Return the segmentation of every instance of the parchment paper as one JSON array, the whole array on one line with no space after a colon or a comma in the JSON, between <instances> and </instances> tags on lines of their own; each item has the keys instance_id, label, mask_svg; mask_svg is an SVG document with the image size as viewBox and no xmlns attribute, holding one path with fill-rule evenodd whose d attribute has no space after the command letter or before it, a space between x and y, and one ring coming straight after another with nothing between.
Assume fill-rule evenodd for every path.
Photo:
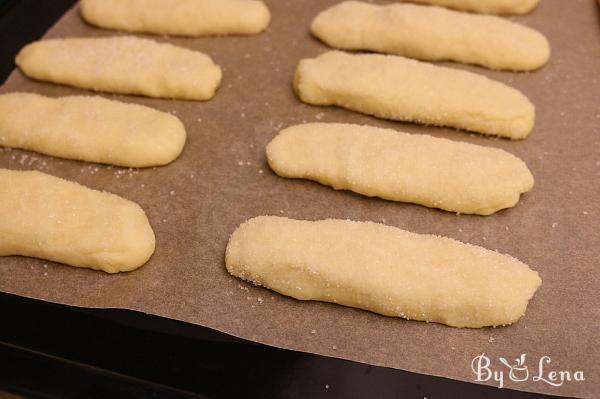
<instances>
[{"instance_id":1,"label":"parchment paper","mask_svg":"<svg viewBox=\"0 0 600 399\"><path fill-rule=\"evenodd\" d=\"M552 44L552 59L542 70L532 73L491 72L482 68L455 65L499 80L522 90L537 106L536 129L528 139L514 143L453 130L384 121L340 109L303 105L292 92L291 80L299 59L319 54L327 48L311 37L308 29L314 14L337 0L270 0L273 21L267 32L256 37L155 38L208 53L224 69L224 80L215 98L208 102L185 102L110 95L106 97L147 105L178 115L187 127L188 141L181 158L167 167L131 170L52 158L27 151L0 149L0 168L36 169L134 200L146 210L157 237L156 253L146 266L132 273L111 275L23 257L0 257L0 291L81 307L116 307L136 310L206 326L264 344L473 382L471 360L483 352L491 358L493 370L504 370L506 387L559 395L592 397L600 395L600 306L599 235L600 209L600 13L594 0L546 0L530 15L513 19L543 31ZM444 235L516 256L541 274L543 283L521 321L507 328L470 330L396 319L331 304L296 301L230 277L224 267L224 252L230 233L246 219L264 213L303 219L343 218L378 221L416 232ZM506 149L525 160L536 178L536 187L514 208L486 217L460 215L336 191L313 182L278 178L265 164L264 147L281 128L304 121L365 123L415 133L422 133ZM47 37L106 36L119 34L85 25L74 8L48 32ZM83 90L31 81L15 70L1 91L31 91L47 95L90 94ZM586 382L566 382L561 388L532 380L542 355L552 357L545 370L583 370ZM506 357L511 364L524 352L531 376L527 382L511 382L498 357Z\"/></svg>"}]
</instances>

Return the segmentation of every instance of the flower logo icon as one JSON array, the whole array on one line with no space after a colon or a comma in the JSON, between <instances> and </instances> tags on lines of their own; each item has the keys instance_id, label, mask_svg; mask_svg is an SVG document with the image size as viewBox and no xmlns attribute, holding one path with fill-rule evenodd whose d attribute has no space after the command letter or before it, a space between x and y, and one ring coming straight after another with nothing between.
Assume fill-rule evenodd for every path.
<instances>
[{"instance_id":1,"label":"flower logo icon","mask_svg":"<svg viewBox=\"0 0 600 399\"><path fill-rule=\"evenodd\" d=\"M524 353L517 358L515 358L515 364L511 365L504 357L499 357L499 361L507 367L509 368L509 376L510 380L517 382L527 381L529 377L529 371L527 365L525 365L526 358L526 354Z\"/></svg>"}]
</instances>

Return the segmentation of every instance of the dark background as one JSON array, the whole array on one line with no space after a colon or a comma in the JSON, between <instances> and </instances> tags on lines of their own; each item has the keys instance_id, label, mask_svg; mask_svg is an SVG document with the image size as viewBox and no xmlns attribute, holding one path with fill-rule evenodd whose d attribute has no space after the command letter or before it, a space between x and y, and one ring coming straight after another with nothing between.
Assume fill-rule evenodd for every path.
<instances>
[{"instance_id":1,"label":"dark background","mask_svg":"<svg viewBox=\"0 0 600 399\"><path fill-rule=\"evenodd\" d=\"M0 293L0 397L9 396L8 392L29 397L50 398L84 397L89 398L151 397L156 398L225 398L229 397L292 398L458 398L519 399L550 398L548 396L505 390L308 354L274 348L246 341L210 329L136 312L121 310L90 310L58 305ZM0 81L4 82L14 67L13 58L23 45L39 38L76 1L72 0L0 0Z\"/></svg>"}]
</instances>

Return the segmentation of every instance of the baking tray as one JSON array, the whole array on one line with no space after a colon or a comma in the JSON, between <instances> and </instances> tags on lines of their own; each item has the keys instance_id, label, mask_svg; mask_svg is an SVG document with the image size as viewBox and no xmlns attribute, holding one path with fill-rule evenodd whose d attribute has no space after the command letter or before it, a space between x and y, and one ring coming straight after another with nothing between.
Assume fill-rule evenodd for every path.
<instances>
[{"instance_id":1,"label":"baking tray","mask_svg":"<svg viewBox=\"0 0 600 399\"><path fill-rule=\"evenodd\" d=\"M224 81L215 99L204 103L146 99L141 97L104 95L110 98L152 106L179 116L187 127L188 141L181 158L168 167L134 170L57 159L23 151L2 149L0 166L15 169L37 169L135 200L146 210L157 236L157 251L148 264L136 272L112 276L28 258L8 257L0 260L0 291L80 307L131 309L196 324L268 345L473 382L471 360L483 352L496 361L500 357L514 359L525 353L532 370L542 356L550 356L554 370L585 371L586 382L570 382L558 387L534 381L504 382L511 388L554 394L590 397L598 393L599 352L596 345L600 311L598 295L598 204L600 164L598 135L600 83L596 75L600 67L599 19L595 1L573 0L567 9L560 0L544 0L532 15L513 19L541 30L550 40L553 52L551 62L538 72L526 74L488 71L477 67L453 66L485 74L522 90L537 106L536 127L530 139L516 143L447 129L384 121L339 109L313 107L299 103L290 85L298 59L319 54L327 48L309 36L308 27L314 14L335 1L268 1L274 18L268 32L255 37L179 38L154 38L209 53L224 70ZM514 255L541 273L543 283L522 321L508 328L466 330L384 317L363 311L321 303L296 301L234 279L224 270L223 255L229 234L244 220L263 213L313 220L331 217L378 221L417 232L444 235ZM281 128L306 121L345 122L368 124L416 133L424 133L506 149L525 160L536 178L536 186L515 208L487 217L458 215L417 206L367 198L347 192L337 192L313 182L281 179L271 172L265 162L264 147ZM86 26L72 9L48 33L47 37L106 36L119 34ZM11 76L1 91L27 90L53 96L89 92L29 80L16 71Z\"/></svg>"}]
</instances>

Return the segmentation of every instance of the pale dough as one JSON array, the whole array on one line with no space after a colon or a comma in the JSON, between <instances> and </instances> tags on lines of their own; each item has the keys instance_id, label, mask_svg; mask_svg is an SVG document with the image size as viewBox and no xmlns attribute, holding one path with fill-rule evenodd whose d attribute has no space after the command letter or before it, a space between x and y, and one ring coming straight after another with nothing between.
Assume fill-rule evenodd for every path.
<instances>
[{"instance_id":1,"label":"pale dough","mask_svg":"<svg viewBox=\"0 0 600 399\"><path fill-rule=\"evenodd\" d=\"M525 14L530 12L539 4L540 0L408 0L417 3L430 4L443 6L460 10L481 13L520 15Z\"/></svg>"},{"instance_id":2,"label":"pale dough","mask_svg":"<svg viewBox=\"0 0 600 399\"><path fill-rule=\"evenodd\" d=\"M368 222L356 222L344 220L300 221L279 217L261 216L245 222L231 236L226 252L226 267L231 274L297 299L325 301L368 310L385 315L417 320L442 323L450 326L476 328L511 324L523 316L529 301L541 283L540 277L526 265L513 257L447 238L413 233L389 226Z\"/></svg>"},{"instance_id":3,"label":"pale dough","mask_svg":"<svg viewBox=\"0 0 600 399\"><path fill-rule=\"evenodd\" d=\"M153 253L155 246L154 233L144 212L137 204L113 194L93 190L72 182L36 171L14 171L0 168L0 256L17 255L41 258L74 266L102 270L109 273L131 271L145 264Z\"/></svg>"},{"instance_id":4,"label":"pale dough","mask_svg":"<svg viewBox=\"0 0 600 399\"><path fill-rule=\"evenodd\" d=\"M237 34L248 35L260 33L266 29L270 21L270 12L262 1L248 0L82 0L80 8L83 18L92 25L110 29L166 35L172 35L195 36Z\"/></svg>"},{"instance_id":5,"label":"pale dough","mask_svg":"<svg viewBox=\"0 0 600 399\"><path fill-rule=\"evenodd\" d=\"M521 193L531 190L534 184L533 176L523 161L504 150L448 140L425 135L413 135L375 127L346 124L312 123L288 127L270 142L266 150L269 166L281 177L311 179L337 189L346 189L369 196L374 196L395 201L410 202L454 212L485 215L516 205Z\"/></svg>"},{"instance_id":6,"label":"pale dough","mask_svg":"<svg viewBox=\"0 0 600 399\"><path fill-rule=\"evenodd\" d=\"M211 58L203 53L172 45L134 37L112 37L108 38L76 38L44 40L32 43L23 48L16 58L16 64L30 78L78 87L91 90L127 94L136 94L150 97L171 98L191 100L207 100L213 97L222 77L220 68L214 64Z\"/></svg>"},{"instance_id":7,"label":"pale dough","mask_svg":"<svg viewBox=\"0 0 600 399\"><path fill-rule=\"evenodd\" d=\"M547 40L543 35L532 29L500 17L470 14L448 10L442 7L401 4L378 5L355 1L345 1L327 9L319 14L314 20L311 27L312 33L331 47L350 50L364 50L401 55L413 58L432 61L449 60L463 63L480 65L493 69L502 69L520 71L530 71L541 67L549 60L550 48Z\"/></svg>"},{"instance_id":8,"label":"pale dough","mask_svg":"<svg viewBox=\"0 0 600 399\"><path fill-rule=\"evenodd\" d=\"M302 101L315 105L334 105L387 119L417 122L427 124L452 127L515 139L522 139L528 136L534 125L535 109L532 103L518 90L474 73L430 64L396 56L373 54L350 54L338 51L329 51L315 58L301 60L296 71L294 87Z\"/></svg>"},{"instance_id":9,"label":"pale dough","mask_svg":"<svg viewBox=\"0 0 600 399\"><path fill-rule=\"evenodd\" d=\"M178 157L182 150L186 139L185 128L179 119L169 114L136 104L128 104L99 97L75 96L52 98L30 93L10 93L0 95L0 146L26 149L58 157L130 167L148 167L168 164Z\"/></svg>"}]
</instances>

